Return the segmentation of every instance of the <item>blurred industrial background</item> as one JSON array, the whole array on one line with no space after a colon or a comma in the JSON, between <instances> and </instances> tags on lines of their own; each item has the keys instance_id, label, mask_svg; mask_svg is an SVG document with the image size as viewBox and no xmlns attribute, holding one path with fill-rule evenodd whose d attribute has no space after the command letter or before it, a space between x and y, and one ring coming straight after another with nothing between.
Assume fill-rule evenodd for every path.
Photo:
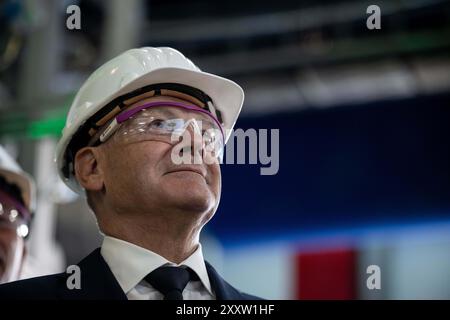
<instances>
[{"instance_id":1,"label":"blurred industrial background","mask_svg":"<svg viewBox=\"0 0 450 320\"><path fill-rule=\"evenodd\" d=\"M340 299L450 299L450 1L431 0L375 1L251 1L71 0L1 0L0 5L0 142L38 182L38 205L30 241L30 256L25 277L65 270L66 265L75 263L102 243L94 218L85 203L58 180L53 160L54 148L63 127L67 111L78 88L93 70L108 59L129 48L143 46L171 46L181 51L203 70L231 78L244 88L247 97L237 128L275 128L280 130L279 172L272 176L262 176L258 165L222 165L223 184L221 206L204 232L205 257L234 285L243 290L266 298L285 299L335 298ZM373 3L381 8L381 30L368 30L366 8ZM81 30L66 29L67 6L77 4L81 11ZM369 290L366 285L368 265L378 265L381 271L381 289Z\"/></svg>"}]
</instances>

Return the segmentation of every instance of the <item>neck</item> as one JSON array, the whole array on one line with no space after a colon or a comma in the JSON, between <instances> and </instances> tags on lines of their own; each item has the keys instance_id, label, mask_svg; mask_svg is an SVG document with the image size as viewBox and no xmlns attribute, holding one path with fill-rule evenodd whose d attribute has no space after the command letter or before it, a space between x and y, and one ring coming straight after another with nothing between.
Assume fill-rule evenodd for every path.
<instances>
[{"instance_id":1,"label":"neck","mask_svg":"<svg viewBox=\"0 0 450 320\"><path fill-rule=\"evenodd\" d=\"M116 215L114 221L108 220L101 223L99 218L99 224L101 229L105 234L131 243L154 252L165 258L169 261L178 264L186 259L197 249L199 242L199 236L202 226L196 221L192 219L188 221L180 221L180 216L171 218L170 216L164 215L156 216L152 215L126 216L122 216Z\"/></svg>"}]
</instances>

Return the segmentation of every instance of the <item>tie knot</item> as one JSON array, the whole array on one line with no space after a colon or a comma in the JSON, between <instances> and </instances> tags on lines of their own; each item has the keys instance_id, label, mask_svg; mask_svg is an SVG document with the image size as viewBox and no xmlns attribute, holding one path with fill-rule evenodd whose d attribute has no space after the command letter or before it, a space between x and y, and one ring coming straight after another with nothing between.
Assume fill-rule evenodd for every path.
<instances>
[{"instance_id":1,"label":"tie knot","mask_svg":"<svg viewBox=\"0 0 450 320\"><path fill-rule=\"evenodd\" d=\"M153 286L157 290L163 294L165 300L183 300L182 293L187 284L191 280L195 280L196 276L192 270L188 268L165 266L156 269L146 276L145 280Z\"/></svg>"}]
</instances>

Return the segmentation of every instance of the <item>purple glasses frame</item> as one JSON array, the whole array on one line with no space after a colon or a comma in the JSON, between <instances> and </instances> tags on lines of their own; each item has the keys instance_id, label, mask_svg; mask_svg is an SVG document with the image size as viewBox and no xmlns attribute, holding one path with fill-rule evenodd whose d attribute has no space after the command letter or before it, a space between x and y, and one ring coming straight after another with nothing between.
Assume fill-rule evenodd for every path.
<instances>
[{"instance_id":1,"label":"purple glasses frame","mask_svg":"<svg viewBox=\"0 0 450 320\"><path fill-rule=\"evenodd\" d=\"M225 143L225 137L222 126L218 119L209 112L197 106L176 102L159 101L161 102L152 102L144 104L138 107L127 110L117 115L100 136L99 140L102 142L106 141L115 131L118 125L124 122L140 111L151 108L164 106L169 107L175 107L195 111L203 113L207 115L214 120L220 129L222 134L224 145Z\"/></svg>"}]
</instances>

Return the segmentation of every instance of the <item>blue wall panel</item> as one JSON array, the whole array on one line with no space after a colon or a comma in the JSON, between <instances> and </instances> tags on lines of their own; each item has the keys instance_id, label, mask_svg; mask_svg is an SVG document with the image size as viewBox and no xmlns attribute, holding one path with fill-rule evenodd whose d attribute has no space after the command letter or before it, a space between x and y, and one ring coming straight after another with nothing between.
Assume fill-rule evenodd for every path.
<instances>
[{"instance_id":1,"label":"blue wall panel","mask_svg":"<svg viewBox=\"0 0 450 320\"><path fill-rule=\"evenodd\" d=\"M271 237L293 232L316 231L393 223L407 223L423 220L450 219L450 107L450 94L418 97L414 99L300 112L277 114L263 117L239 119L236 128L280 128L280 166L278 174L273 176L260 176L260 165L222 165L223 186L221 205L209 227L223 239L257 237Z\"/></svg>"}]
</instances>

